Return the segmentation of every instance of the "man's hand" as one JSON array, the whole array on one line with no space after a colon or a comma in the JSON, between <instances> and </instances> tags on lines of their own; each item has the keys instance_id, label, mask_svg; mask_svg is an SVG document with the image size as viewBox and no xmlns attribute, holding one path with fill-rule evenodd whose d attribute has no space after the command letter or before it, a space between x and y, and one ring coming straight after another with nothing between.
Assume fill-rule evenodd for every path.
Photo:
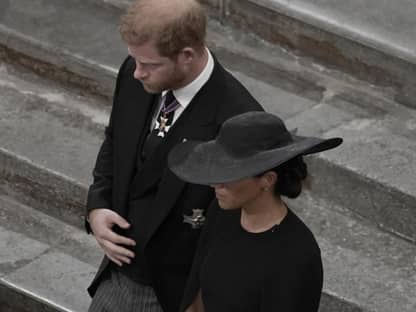
<instances>
[{"instance_id":1,"label":"man's hand","mask_svg":"<svg viewBox=\"0 0 416 312\"><path fill-rule=\"evenodd\" d=\"M89 222L93 233L98 243L104 251L107 257L112 261L121 267L125 263L130 263L132 258L135 256L133 252L122 246L135 246L135 241L127 237L119 235L112 230L113 226L116 225L123 229L129 228L130 224L123 218L112 210L102 208L104 209L93 209L89 214Z\"/></svg>"}]
</instances>

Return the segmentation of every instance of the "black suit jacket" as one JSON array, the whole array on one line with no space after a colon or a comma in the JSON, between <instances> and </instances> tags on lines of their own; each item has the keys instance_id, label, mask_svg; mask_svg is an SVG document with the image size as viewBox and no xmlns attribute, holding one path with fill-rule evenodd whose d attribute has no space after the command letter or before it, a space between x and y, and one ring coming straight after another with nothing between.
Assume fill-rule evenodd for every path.
<instances>
[{"instance_id":1,"label":"black suit jacket","mask_svg":"<svg viewBox=\"0 0 416 312\"><path fill-rule=\"evenodd\" d=\"M206 209L213 198L213 191L208 187L189 184L178 179L167 167L167 156L172 147L185 139L208 140L215 137L221 125L226 119L243 112L262 109L258 103L240 83L215 60L213 73L207 82L194 97L189 105L172 127L163 141L151 157L144 162L140 162L138 157L150 126L150 122L157 96L147 93L140 82L133 77L136 62L129 56L119 70L110 121L105 133L105 138L98 155L93 174L94 180L88 192L87 213L94 208L110 208L125 218L131 223L138 248L135 252L144 253L151 274L152 285L164 310L168 312L178 310L200 232L183 222L183 214L192 215L192 209ZM109 267L109 260L105 257L95 278L88 291L93 295L103 273ZM91 230L86 222L87 231Z\"/></svg>"}]
</instances>

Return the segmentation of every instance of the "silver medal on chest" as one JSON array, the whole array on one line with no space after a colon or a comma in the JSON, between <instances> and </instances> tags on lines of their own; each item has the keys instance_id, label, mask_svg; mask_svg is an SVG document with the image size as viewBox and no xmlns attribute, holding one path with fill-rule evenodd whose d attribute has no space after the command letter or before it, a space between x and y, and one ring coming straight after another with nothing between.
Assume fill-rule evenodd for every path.
<instances>
[{"instance_id":1,"label":"silver medal on chest","mask_svg":"<svg viewBox=\"0 0 416 312\"><path fill-rule=\"evenodd\" d=\"M193 229L198 229L202 227L205 221L205 216L203 215L204 211L203 209L193 209L192 212L193 212L192 215L183 215L183 222L191 225Z\"/></svg>"}]
</instances>

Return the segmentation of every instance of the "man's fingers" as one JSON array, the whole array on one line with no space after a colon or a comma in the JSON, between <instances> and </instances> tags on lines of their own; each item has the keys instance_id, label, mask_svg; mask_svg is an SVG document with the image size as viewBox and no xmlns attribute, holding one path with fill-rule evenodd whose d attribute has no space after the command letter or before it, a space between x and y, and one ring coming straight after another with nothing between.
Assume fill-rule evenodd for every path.
<instances>
[{"instance_id":1,"label":"man's fingers","mask_svg":"<svg viewBox=\"0 0 416 312\"><path fill-rule=\"evenodd\" d=\"M122 266L122 262L119 261L111 256L112 255L107 254L106 255L111 261L115 263L119 266L121 267Z\"/></svg>"},{"instance_id":2,"label":"man's fingers","mask_svg":"<svg viewBox=\"0 0 416 312\"><path fill-rule=\"evenodd\" d=\"M135 241L127 237L115 233L112 228L115 224L122 228L127 228L131 225L126 220L116 213L108 209L98 209L92 211L90 214L90 224L97 241L110 260L120 266L124 263L129 263L131 262L130 258L134 258L134 253L130 250L122 246L135 246Z\"/></svg>"},{"instance_id":3,"label":"man's fingers","mask_svg":"<svg viewBox=\"0 0 416 312\"><path fill-rule=\"evenodd\" d=\"M131 259L127 257L118 255L110 254L111 253L106 253L107 257L112 261L116 263L117 265L122 266L124 263L129 264L131 263Z\"/></svg>"},{"instance_id":4,"label":"man's fingers","mask_svg":"<svg viewBox=\"0 0 416 312\"><path fill-rule=\"evenodd\" d=\"M134 252L126 248L116 245L114 245L113 248L113 253L116 254L117 258L123 257L134 258L135 256Z\"/></svg>"},{"instance_id":5,"label":"man's fingers","mask_svg":"<svg viewBox=\"0 0 416 312\"><path fill-rule=\"evenodd\" d=\"M123 218L119 215L115 213L111 215L112 223L115 224L124 229L126 229L130 227L130 224Z\"/></svg>"},{"instance_id":6,"label":"man's fingers","mask_svg":"<svg viewBox=\"0 0 416 312\"><path fill-rule=\"evenodd\" d=\"M136 245L135 241L129 238L118 234L112 231L108 231L105 236L105 238L115 244L121 245L134 246Z\"/></svg>"},{"instance_id":7,"label":"man's fingers","mask_svg":"<svg viewBox=\"0 0 416 312\"><path fill-rule=\"evenodd\" d=\"M105 228L110 228L114 225L117 225L123 229L127 229L130 225L125 219L115 212L109 209L99 208L101 209L95 209L90 212L89 215L90 224L93 230L94 234L100 233Z\"/></svg>"},{"instance_id":8,"label":"man's fingers","mask_svg":"<svg viewBox=\"0 0 416 312\"><path fill-rule=\"evenodd\" d=\"M109 254L113 257L119 259L119 257L125 257L134 258L135 254L130 250L121 246L119 246L109 241L105 240L101 242L101 245L107 254Z\"/></svg>"},{"instance_id":9,"label":"man's fingers","mask_svg":"<svg viewBox=\"0 0 416 312\"><path fill-rule=\"evenodd\" d=\"M118 258L121 262L129 264L131 263L131 259L127 257L119 256Z\"/></svg>"}]
</instances>

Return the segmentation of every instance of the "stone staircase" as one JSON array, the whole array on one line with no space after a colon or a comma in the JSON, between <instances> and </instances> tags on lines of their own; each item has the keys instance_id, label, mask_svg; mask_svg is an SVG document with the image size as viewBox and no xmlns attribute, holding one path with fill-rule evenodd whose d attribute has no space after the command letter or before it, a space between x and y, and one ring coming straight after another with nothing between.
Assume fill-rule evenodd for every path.
<instances>
[{"instance_id":1,"label":"stone staircase","mask_svg":"<svg viewBox=\"0 0 416 312\"><path fill-rule=\"evenodd\" d=\"M209 46L226 67L236 75L268 110L284 118L290 128L297 128L300 134L344 137L345 143L338 149L309 158L310 176L305 194L289 204L311 227L321 246L325 271L325 283L320 312L412 312L416 310L416 102L413 97L416 36L410 31L416 6L410 0L391 3L366 0L367 9L358 1L343 2L256 0L204 0L212 16L209 27ZM117 33L118 16L128 0L3 0L0 6L0 311L86 311L89 301L85 290L97 267L102 254L92 238L83 232L83 207L92 169L108 118L116 72L127 51ZM373 3L378 10L364 13ZM400 21L405 31L398 32ZM386 14L393 15L386 22Z\"/></svg>"}]
</instances>

